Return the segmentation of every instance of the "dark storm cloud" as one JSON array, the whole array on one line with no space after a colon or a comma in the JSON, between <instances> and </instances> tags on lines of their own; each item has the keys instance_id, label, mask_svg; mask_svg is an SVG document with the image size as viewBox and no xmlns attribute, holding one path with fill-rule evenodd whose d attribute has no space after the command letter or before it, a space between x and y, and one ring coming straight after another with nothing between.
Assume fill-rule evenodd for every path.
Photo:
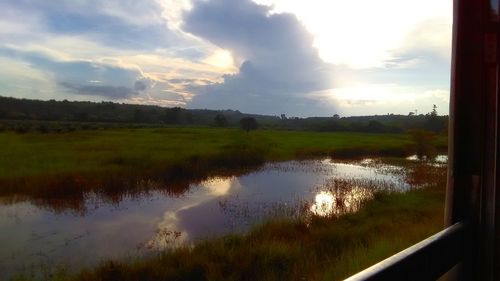
<instances>
[{"instance_id":1,"label":"dark storm cloud","mask_svg":"<svg viewBox=\"0 0 500 281\"><path fill-rule=\"evenodd\" d=\"M290 14L270 14L270 7L256 4L248 0L212 0L210 1L196 1L192 9L185 15L183 29L197 36L201 37L222 48L229 50L242 63L237 74L223 76L224 82L205 86L193 87L193 91L198 94L192 100L190 107L231 108L252 112L264 113L321 114L325 108L308 93L332 88L332 66L322 61L313 45L313 38L295 16Z\"/></svg>"}]
</instances>

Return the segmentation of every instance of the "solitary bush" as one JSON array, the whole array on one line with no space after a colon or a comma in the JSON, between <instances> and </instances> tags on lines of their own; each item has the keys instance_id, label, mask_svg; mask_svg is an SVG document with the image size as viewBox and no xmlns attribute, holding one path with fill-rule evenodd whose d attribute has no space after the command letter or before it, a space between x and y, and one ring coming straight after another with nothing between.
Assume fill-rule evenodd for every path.
<instances>
[{"instance_id":1,"label":"solitary bush","mask_svg":"<svg viewBox=\"0 0 500 281\"><path fill-rule=\"evenodd\" d=\"M226 127L228 122L227 123L227 118L222 114L217 114L214 119L216 126L221 127Z\"/></svg>"},{"instance_id":2,"label":"solitary bush","mask_svg":"<svg viewBox=\"0 0 500 281\"><path fill-rule=\"evenodd\" d=\"M252 131L250 130L255 130L258 128L258 124L255 118L249 117L245 117L240 120L240 122L241 128L247 132Z\"/></svg>"},{"instance_id":3,"label":"solitary bush","mask_svg":"<svg viewBox=\"0 0 500 281\"><path fill-rule=\"evenodd\" d=\"M24 134L30 131L31 127L30 129L31 126L22 124L20 124L14 127L14 131L19 134Z\"/></svg>"},{"instance_id":4,"label":"solitary bush","mask_svg":"<svg viewBox=\"0 0 500 281\"><path fill-rule=\"evenodd\" d=\"M436 156L436 146L435 148L436 135L431 132L423 130L411 130L409 132L414 143L416 154L419 159L425 159L423 158L431 159Z\"/></svg>"},{"instance_id":5,"label":"solitary bush","mask_svg":"<svg viewBox=\"0 0 500 281\"><path fill-rule=\"evenodd\" d=\"M48 126L44 124L40 124L39 126L38 124L37 131L43 134L49 133L49 128Z\"/></svg>"}]
</instances>

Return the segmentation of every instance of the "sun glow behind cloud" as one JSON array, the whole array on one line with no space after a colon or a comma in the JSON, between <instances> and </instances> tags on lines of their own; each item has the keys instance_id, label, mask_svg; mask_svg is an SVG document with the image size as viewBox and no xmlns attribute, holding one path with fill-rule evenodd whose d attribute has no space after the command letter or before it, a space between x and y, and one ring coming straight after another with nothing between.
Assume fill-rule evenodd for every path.
<instances>
[{"instance_id":1,"label":"sun glow behind cloud","mask_svg":"<svg viewBox=\"0 0 500 281\"><path fill-rule=\"evenodd\" d=\"M346 64L355 68L362 68L383 66L385 61L391 59L391 51L400 48L405 42L406 37L410 31L414 29L420 24L430 19L442 19L451 26L452 18L452 1L423 0L419 1L383 0L378 1L364 0L354 0L350 1L336 0L327 1L317 0L302 1L298 0L254 0L258 3L274 6L273 12L279 13L284 12L292 12L304 23L306 27L315 37L314 45L318 48L320 55L325 61L337 64ZM439 33L437 40L442 41L449 45L451 41L451 37ZM430 32L429 36L436 35Z\"/></svg>"},{"instance_id":2,"label":"sun glow behind cloud","mask_svg":"<svg viewBox=\"0 0 500 281\"><path fill-rule=\"evenodd\" d=\"M420 1L382 0L378 1L362 0L345 1L339 0L326 1L316 0L303 1L297 0L255 0L258 4L273 5L273 13L289 12L295 14L314 36L314 44L323 60L337 66L337 70L333 78L334 88L324 92L321 96L336 103L340 113L348 115L358 115L388 112L403 113L413 108L426 113L436 103L442 114L448 114L449 92L449 64L451 60L451 44L452 0L424 0ZM439 91L440 95L428 94Z\"/></svg>"},{"instance_id":3,"label":"sun glow behind cloud","mask_svg":"<svg viewBox=\"0 0 500 281\"><path fill-rule=\"evenodd\" d=\"M234 60L230 52L226 50L220 49L218 50L217 50L211 55L204 60L204 62L215 67L225 69L229 72L236 72L237 70L234 65Z\"/></svg>"}]
</instances>

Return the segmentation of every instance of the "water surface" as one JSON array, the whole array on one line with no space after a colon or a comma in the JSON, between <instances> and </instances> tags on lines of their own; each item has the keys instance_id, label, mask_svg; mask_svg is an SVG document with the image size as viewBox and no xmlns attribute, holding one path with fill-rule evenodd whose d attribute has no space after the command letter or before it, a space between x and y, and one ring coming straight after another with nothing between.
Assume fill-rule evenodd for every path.
<instances>
[{"instance_id":1,"label":"water surface","mask_svg":"<svg viewBox=\"0 0 500 281\"><path fill-rule=\"evenodd\" d=\"M84 212L76 212L69 209L62 212L28 201L13 203L0 203L0 280L20 272L39 272L41 268L50 268L60 265L76 268L93 265L104 259L123 258L146 254L156 250L233 232L242 232L267 218L278 216L296 217L337 215L356 210L362 200L369 199L373 192L370 187L377 186L405 191L412 187L407 181L403 167L382 164L372 159L346 163L337 163L327 160L294 161L268 164L258 170L241 176L212 178L199 184L192 184L186 192L175 195L160 190L131 195L124 195L120 202L110 202L94 194L87 194L84 204Z\"/></svg>"}]
</instances>

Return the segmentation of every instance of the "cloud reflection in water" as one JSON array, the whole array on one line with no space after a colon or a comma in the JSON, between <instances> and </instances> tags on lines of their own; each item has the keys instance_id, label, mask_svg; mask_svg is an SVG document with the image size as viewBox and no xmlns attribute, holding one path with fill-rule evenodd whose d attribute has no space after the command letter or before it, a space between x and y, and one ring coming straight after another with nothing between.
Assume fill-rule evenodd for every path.
<instances>
[{"instance_id":1,"label":"cloud reflection in water","mask_svg":"<svg viewBox=\"0 0 500 281\"><path fill-rule=\"evenodd\" d=\"M148 249L163 249L169 247L174 247L183 243L189 240L189 232L184 230L180 224L179 214L184 211L194 208L202 204L205 204L213 199L227 195L234 188L239 189L239 180L235 177L216 177L202 182L199 186L202 188L203 192L194 193L187 197L179 208L167 210L163 215L163 219L158 224L157 229L153 237L142 246Z\"/></svg>"}]
</instances>

